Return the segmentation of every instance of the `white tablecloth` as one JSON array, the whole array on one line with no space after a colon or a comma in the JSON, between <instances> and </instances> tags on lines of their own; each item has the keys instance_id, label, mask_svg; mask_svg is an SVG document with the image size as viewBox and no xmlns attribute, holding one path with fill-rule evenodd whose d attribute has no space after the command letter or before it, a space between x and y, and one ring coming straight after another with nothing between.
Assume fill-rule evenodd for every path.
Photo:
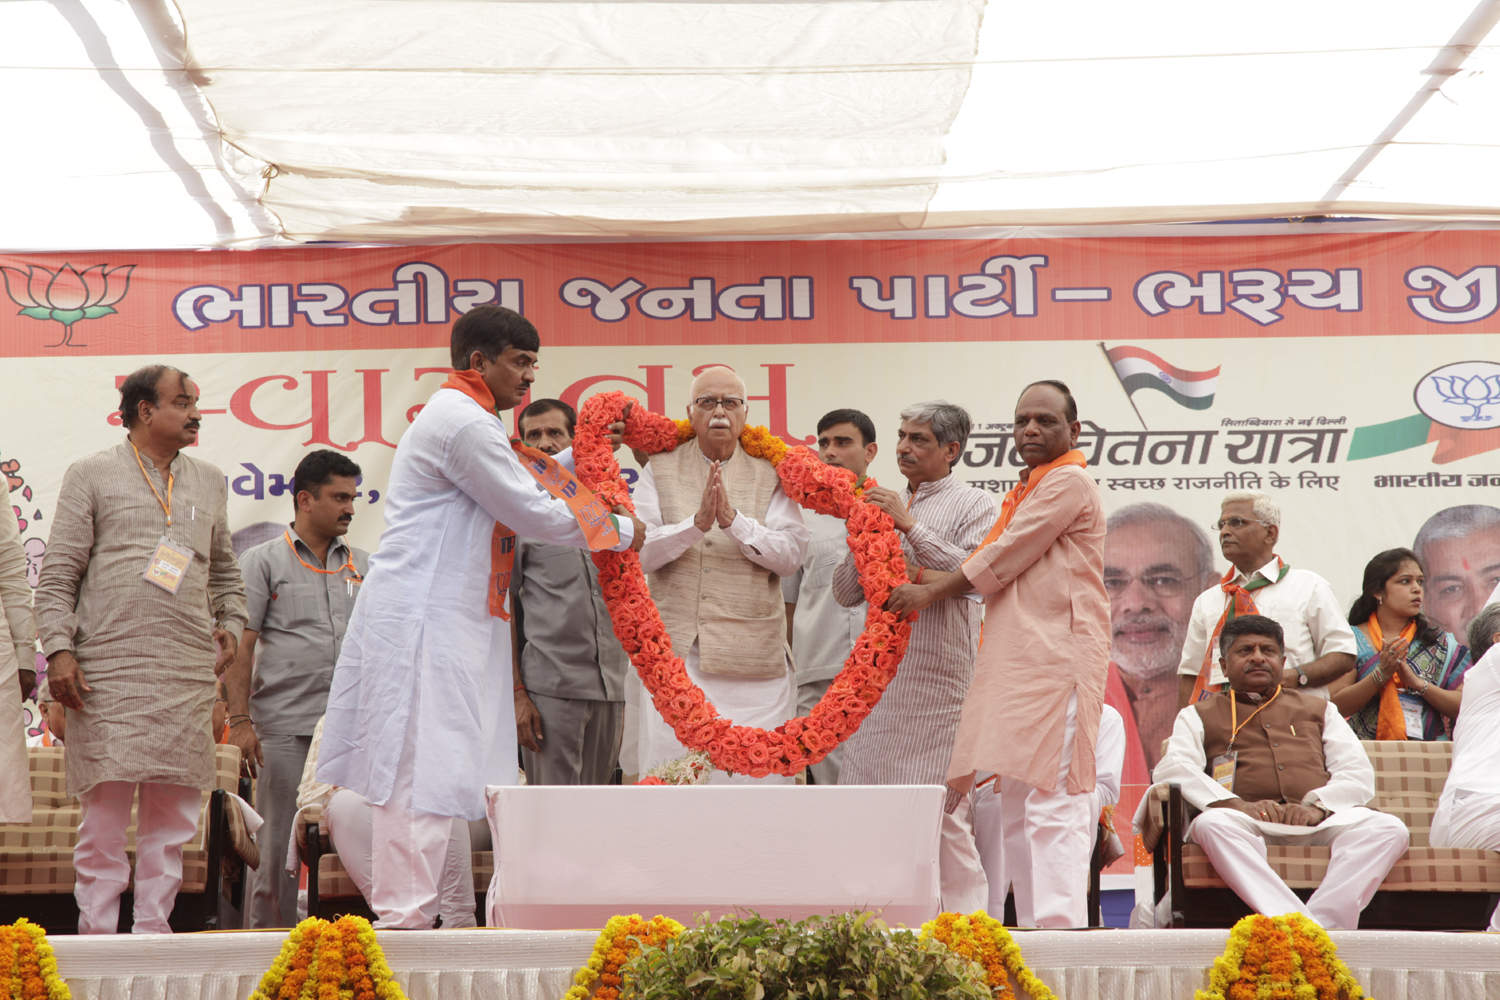
<instances>
[{"instance_id":1,"label":"white tablecloth","mask_svg":"<svg viewBox=\"0 0 1500 1000\"><path fill-rule=\"evenodd\" d=\"M77 1000L245 1000L278 953L284 933L248 932L172 936L52 937L59 965ZM583 931L541 932L480 929L426 932L380 932L378 941L411 1000L559 1000L589 953L596 933ZM1020 931L1016 937L1031 968L1064 1000L1184 1000L1207 984L1207 970L1224 945L1228 932L1215 930ZM1380 1000L1495 1000L1500 997L1500 935L1421 932L1347 931L1331 935L1367 994Z\"/></svg>"},{"instance_id":2,"label":"white tablecloth","mask_svg":"<svg viewBox=\"0 0 1500 1000\"><path fill-rule=\"evenodd\" d=\"M706 786L684 787L492 786L489 790L489 815L494 841L495 875L491 888L491 925L543 929L601 926L615 913L663 914L690 924L697 913L723 914L749 908L767 917L801 918L811 914L882 908L888 923L916 926L939 913L938 841L945 790L940 786Z\"/></svg>"}]
</instances>

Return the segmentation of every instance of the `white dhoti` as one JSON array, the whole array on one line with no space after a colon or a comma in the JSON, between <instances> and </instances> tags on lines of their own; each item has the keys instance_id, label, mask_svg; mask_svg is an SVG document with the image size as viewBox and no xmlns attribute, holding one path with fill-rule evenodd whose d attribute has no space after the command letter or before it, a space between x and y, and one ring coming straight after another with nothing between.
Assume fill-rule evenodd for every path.
<instances>
[{"instance_id":1,"label":"white dhoti","mask_svg":"<svg viewBox=\"0 0 1500 1000\"><path fill-rule=\"evenodd\" d=\"M687 674L722 717L730 719L735 725L773 730L796 716L798 690L795 673L790 666L782 676L770 678L751 678L703 673L698 669L699 647L695 641L684 657ZM689 752L677 739L674 731L656 710L636 673L631 670L626 679L626 733L621 767L626 773L640 776ZM795 777L774 774L757 779L745 774L730 774L715 769L709 784L795 784ZM633 771L625 753L633 744L636 752ZM630 731L633 723L637 726L634 741Z\"/></svg>"},{"instance_id":2,"label":"white dhoti","mask_svg":"<svg viewBox=\"0 0 1500 1000\"><path fill-rule=\"evenodd\" d=\"M370 801L352 790L340 788L334 793L325 810L324 815L330 838L342 864L366 900L374 896L373 882L377 864L373 848L373 807ZM472 872L472 855L468 821L456 819L450 822L439 886L438 909L444 929L476 926L476 897Z\"/></svg>"},{"instance_id":3,"label":"white dhoti","mask_svg":"<svg viewBox=\"0 0 1500 1000\"><path fill-rule=\"evenodd\" d=\"M1429 835L1429 845L1435 848L1454 848L1500 850L1500 795L1454 790L1450 798L1445 796L1434 816ZM1491 915L1489 930L1500 931L1500 906Z\"/></svg>"},{"instance_id":4,"label":"white dhoti","mask_svg":"<svg viewBox=\"0 0 1500 1000\"><path fill-rule=\"evenodd\" d=\"M1086 926L1090 860L1099 811L1097 791L1068 795L1065 790L1076 727L1077 698L1073 694L1068 703L1057 782L1054 791L1044 791L1015 778L1001 777L976 794L975 811L976 843L990 882L985 907L996 919L1002 918L1007 888L1014 890L1017 925L1056 928Z\"/></svg>"},{"instance_id":5,"label":"white dhoti","mask_svg":"<svg viewBox=\"0 0 1500 1000\"><path fill-rule=\"evenodd\" d=\"M1360 914L1396 861L1408 850L1409 831L1397 817L1360 807L1344 810L1305 833L1287 833L1283 824L1262 824L1238 810L1226 807L1206 810L1189 825L1188 838L1199 845L1225 883L1255 912L1274 917L1297 911L1328 929L1357 929ZM1304 904L1268 864L1266 857L1268 844L1331 847L1330 863L1318 888ZM1278 832L1266 830L1274 825Z\"/></svg>"},{"instance_id":6,"label":"white dhoti","mask_svg":"<svg viewBox=\"0 0 1500 1000\"><path fill-rule=\"evenodd\" d=\"M182 847L196 834L202 799L199 789L179 785L105 780L80 794L81 815L73 861L76 873L75 896L80 909L79 934L115 933L118 928L120 897L130 880L130 867L126 851L126 834L137 786L141 790L137 819L133 933L172 933L168 922L183 877Z\"/></svg>"}]
</instances>

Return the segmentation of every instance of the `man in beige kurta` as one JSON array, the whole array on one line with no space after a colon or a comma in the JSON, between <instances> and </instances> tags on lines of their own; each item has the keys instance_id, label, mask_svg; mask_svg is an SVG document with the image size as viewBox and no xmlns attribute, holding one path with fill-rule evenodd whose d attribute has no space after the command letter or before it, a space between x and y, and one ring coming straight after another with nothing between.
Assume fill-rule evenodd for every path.
<instances>
[{"instance_id":1,"label":"man in beige kurta","mask_svg":"<svg viewBox=\"0 0 1500 1000\"><path fill-rule=\"evenodd\" d=\"M140 789L136 842L134 932L169 932L168 920L182 877L182 847L196 832L202 791L212 786L215 750L210 728L216 665L228 663L246 619L244 586L231 546L226 514L227 489L220 470L179 450L196 441L199 419L197 387L181 371L151 365L129 376L120 390L127 441L70 465L64 477L35 600L52 696L68 708L67 786L82 804L75 864L80 933L113 933L117 927L120 896L131 876L125 837L137 785ZM151 567L156 579L171 581L174 573L160 567L171 552L189 553L173 593L145 577Z\"/></svg>"},{"instance_id":2,"label":"man in beige kurta","mask_svg":"<svg viewBox=\"0 0 1500 1000\"><path fill-rule=\"evenodd\" d=\"M716 367L705 370L694 380L688 411L697 440L651 458L634 492L638 515L648 528L639 559L676 653L684 658L687 674L722 715L739 725L774 729L795 715L797 687L788 647L780 578L796 572L805 558L810 537L795 503L787 497L770 462L748 455L738 441L747 419L744 383L730 368ZM632 671L627 675L625 744L621 765L628 773L641 774L687 753ZM778 775L728 775L716 770L711 783L789 783L794 779Z\"/></svg>"},{"instance_id":3,"label":"man in beige kurta","mask_svg":"<svg viewBox=\"0 0 1500 1000\"><path fill-rule=\"evenodd\" d=\"M933 582L900 588L888 604L897 614L919 611L934 600L973 590L985 597L985 623L974 674L963 708L948 773L950 785L962 791L971 787L976 772L993 772L1000 783L1003 839L1030 849L1030 891L1038 927L1085 926L1089 859L1095 822L1091 795L1095 782L1095 747L1104 697L1110 641L1108 601L1103 586L1104 519L1097 486L1074 449L1079 431L1076 406L1065 385L1050 381L1029 385L1018 401L1014 433L1017 451L1026 464L1021 485L1007 496L996 528L956 574L935 574Z\"/></svg>"},{"instance_id":4,"label":"man in beige kurta","mask_svg":"<svg viewBox=\"0 0 1500 1000\"><path fill-rule=\"evenodd\" d=\"M6 501L0 512L0 823L31 823L32 803L22 708L22 685L19 680L20 672L34 669L36 627L32 606L32 595L26 574L26 556L20 540L19 525L12 506Z\"/></svg>"}]
</instances>

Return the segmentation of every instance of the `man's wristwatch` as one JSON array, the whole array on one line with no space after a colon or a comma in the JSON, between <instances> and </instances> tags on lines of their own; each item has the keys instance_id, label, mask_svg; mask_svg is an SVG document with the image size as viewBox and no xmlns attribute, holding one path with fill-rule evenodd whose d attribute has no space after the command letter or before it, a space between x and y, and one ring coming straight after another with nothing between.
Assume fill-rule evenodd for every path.
<instances>
[{"instance_id":1,"label":"man's wristwatch","mask_svg":"<svg viewBox=\"0 0 1500 1000\"><path fill-rule=\"evenodd\" d=\"M1293 668L1298 675L1298 686L1305 686L1309 683L1309 679L1307 675L1298 664L1293 663Z\"/></svg>"}]
</instances>

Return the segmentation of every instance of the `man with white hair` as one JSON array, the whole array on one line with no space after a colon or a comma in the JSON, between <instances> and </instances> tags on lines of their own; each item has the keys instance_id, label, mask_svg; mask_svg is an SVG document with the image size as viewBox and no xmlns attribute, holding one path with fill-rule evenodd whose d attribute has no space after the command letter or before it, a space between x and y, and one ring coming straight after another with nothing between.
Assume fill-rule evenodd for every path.
<instances>
[{"instance_id":1,"label":"man with white hair","mask_svg":"<svg viewBox=\"0 0 1500 1000\"><path fill-rule=\"evenodd\" d=\"M1430 829L1429 843L1432 847L1500 850L1500 771L1494 764L1500 757L1500 603L1491 602L1472 617L1466 637L1475 660L1464 676L1462 709L1453 732L1453 759ZM1493 911L1488 929L1500 932L1500 907Z\"/></svg>"},{"instance_id":2,"label":"man with white hair","mask_svg":"<svg viewBox=\"0 0 1500 1000\"><path fill-rule=\"evenodd\" d=\"M1108 517L1104 547L1104 586L1111 603L1111 659L1105 699L1123 715L1132 746L1126 757L1126 784L1149 783L1149 769L1160 759L1161 745L1171 734L1178 709L1177 673L1194 601L1214 571L1212 548L1204 529L1162 503L1146 502L1124 506Z\"/></svg>"},{"instance_id":3,"label":"man with white hair","mask_svg":"<svg viewBox=\"0 0 1500 1000\"><path fill-rule=\"evenodd\" d=\"M1412 547L1426 571L1426 599L1423 610L1445 630L1457 636L1465 635L1470 622L1480 609L1498 599L1500 592L1500 508L1477 503L1441 509L1421 526Z\"/></svg>"},{"instance_id":4,"label":"man with white hair","mask_svg":"<svg viewBox=\"0 0 1500 1000\"><path fill-rule=\"evenodd\" d=\"M634 490L637 513L648 529L639 558L676 653L684 658L687 674L721 714L738 725L773 729L796 715L797 684L787 643L781 578L796 573L806 556L810 537L797 504L787 497L770 462L747 454L739 441L748 417L745 382L730 368L711 367L699 374L692 383L687 411L695 433L695 443L652 456ZM625 750L621 762L627 773L640 774L688 753L640 687L636 673L628 674ZM711 783L745 783L758 779L715 771ZM791 783L792 777L767 775L762 783Z\"/></svg>"},{"instance_id":5,"label":"man with white hair","mask_svg":"<svg viewBox=\"0 0 1500 1000\"><path fill-rule=\"evenodd\" d=\"M1179 705L1185 707L1223 689L1226 682L1217 638L1227 622L1243 615L1261 615L1277 621L1284 631L1285 665L1282 683L1292 689L1327 698L1327 684L1355 668L1356 640L1327 580L1308 570L1290 566L1273 552L1279 539L1280 508L1271 497L1261 493L1240 491L1228 493L1222 501L1220 519L1210 527L1218 533L1222 555L1232 564L1219 583L1204 591L1195 601L1179 666Z\"/></svg>"}]
</instances>

